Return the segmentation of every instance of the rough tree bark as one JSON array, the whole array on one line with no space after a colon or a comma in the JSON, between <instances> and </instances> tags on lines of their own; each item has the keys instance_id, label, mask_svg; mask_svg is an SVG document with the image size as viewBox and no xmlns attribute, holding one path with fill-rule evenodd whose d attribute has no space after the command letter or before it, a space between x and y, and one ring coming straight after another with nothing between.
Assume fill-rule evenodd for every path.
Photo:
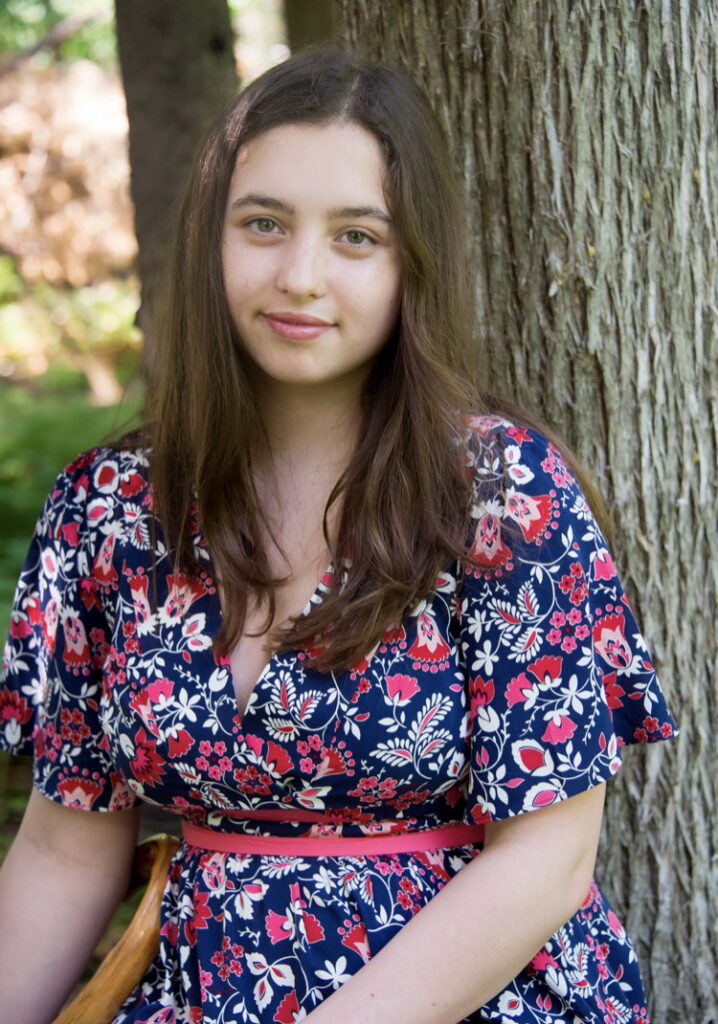
<instances>
[{"instance_id":1,"label":"rough tree bark","mask_svg":"<svg viewBox=\"0 0 718 1024\"><path fill-rule=\"evenodd\" d=\"M600 863L600 876L636 942L656 1024L707 1024L718 1019L718 919L717 707L715 638L718 544L714 503L718 422L718 125L717 94L718 1L548 0L510 3L497 0L337 0L336 35L361 53L394 60L422 80L446 126L469 198L477 300L476 343L490 381L553 423L591 469L607 497L614 524L618 565L647 634L682 735L673 744L625 754L625 767L611 786Z\"/></svg>"},{"instance_id":2,"label":"rough tree bark","mask_svg":"<svg viewBox=\"0 0 718 1024\"><path fill-rule=\"evenodd\" d=\"M173 207L187 176L199 136L239 86L233 50L234 40L226 0L205 0L201 3L182 0L115 0L118 47L130 126L131 186L139 251L139 267L143 288L141 323L147 339L149 333L152 286L170 229Z\"/></svg>"}]
</instances>

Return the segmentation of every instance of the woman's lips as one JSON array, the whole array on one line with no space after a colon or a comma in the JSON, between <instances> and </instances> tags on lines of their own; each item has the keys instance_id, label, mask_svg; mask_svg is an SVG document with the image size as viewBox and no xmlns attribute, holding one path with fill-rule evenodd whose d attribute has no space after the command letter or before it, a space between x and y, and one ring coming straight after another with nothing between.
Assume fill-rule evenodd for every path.
<instances>
[{"instance_id":1,"label":"woman's lips","mask_svg":"<svg viewBox=\"0 0 718 1024\"><path fill-rule=\"evenodd\" d=\"M265 321L275 333L288 340L300 341L312 339L331 329L335 324L319 318L303 314L284 312L262 313Z\"/></svg>"}]
</instances>

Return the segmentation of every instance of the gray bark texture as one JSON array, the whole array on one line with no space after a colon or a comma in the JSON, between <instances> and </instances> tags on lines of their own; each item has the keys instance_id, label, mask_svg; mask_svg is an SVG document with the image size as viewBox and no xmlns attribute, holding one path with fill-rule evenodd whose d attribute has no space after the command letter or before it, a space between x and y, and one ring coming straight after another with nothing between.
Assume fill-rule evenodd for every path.
<instances>
[{"instance_id":1,"label":"gray bark texture","mask_svg":"<svg viewBox=\"0 0 718 1024\"><path fill-rule=\"evenodd\" d=\"M174 208L188 174L198 139L239 86L234 56L234 39L226 0L203 0L202 4L187 0L116 0L117 42L130 126L131 193L135 208L135 225L139 248L139 268L143 289L141 324L146 335L150 334L151 291L170 231Z\"/></svg>"},{"instance_id":2,"label":"gray bark texture","mask_svg":"<svg viewBox=\"0 0 718 1024\"><path fill-rule=\"evenodd\" d=\"M706 1024L718 1020L718 879L716 621L718 546L715 506L718 426L718 127L717 91L718 0L505 0L336 0L336 34L349 49L398 63L422 82L443 120L468 194L477 300L476 345L489 383L554 425L592 472L608 502L614 527L616 563L647 636L681 735L670 744L626 751L623 770L611 785L597 873L636 944L655 1024Z\"/></svg>"}]
</instances>

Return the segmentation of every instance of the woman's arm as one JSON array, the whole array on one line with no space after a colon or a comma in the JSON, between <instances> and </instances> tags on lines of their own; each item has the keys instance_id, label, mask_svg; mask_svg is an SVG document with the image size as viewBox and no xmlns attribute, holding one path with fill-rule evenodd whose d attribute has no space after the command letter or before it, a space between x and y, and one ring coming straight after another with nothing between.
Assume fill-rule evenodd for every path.
<instances>
[{"instance_id":1,"label":"woman's arm","mask_svg":"<svg viewBox=\"0 0 718 1024\"><path fill-rule=\"evenodd\" d=\"M394 1024L398 1021L410 1021L414 1024L455 1024L504 988L523 968L552 935L579 908L590 888L600 828L605 788L603 784L560 803L487 826L485 849L453 878L374 958L306 1018L313 1024Z\"/></svg>"},{"instance_id":2,"label":"woman's arm","mask_svg":"<svg viewBox=\"0 0 718 1024\"><path fill-rule=\"evenodd\" d=\"M52 802L33 789L20 829L0 873L0 1024L48 1024L56 1015L86 964L111 915L126 890L139 821L139 809L107 813L69 809Z\"/></svg>"}]
</instances>

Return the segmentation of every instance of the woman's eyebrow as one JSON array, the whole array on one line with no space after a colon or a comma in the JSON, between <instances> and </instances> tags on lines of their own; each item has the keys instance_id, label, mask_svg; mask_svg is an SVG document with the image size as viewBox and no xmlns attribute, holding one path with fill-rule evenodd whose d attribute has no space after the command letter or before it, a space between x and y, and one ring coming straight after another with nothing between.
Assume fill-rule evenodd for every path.
<instances>
[{"instance_id":1,"label":"woman's eyebrow","mask_svg":"<svg viewBox=\"0 0 718 1024\"><path fill-rule=\"evenodd\" d=\"M255 193L248 193L233 200L230 209L237 210L247 206L258 206L267 209L275 210L290 215L294 214L294 207L274 198Z\"/></svg>"},{"instance_id":2,"label":"woman's eyebrow","mask_svg":"<svg viewBox=\"0 0 718 1024\"><path fill-rule=\"evenodd\" d=\"M372 206L356 206L352 207L333 208L328 211L329 219L333 220L348 219L356 219L368 217L379 220L387 224L391 224L391 218L385 211L380 208Z\"/></svg>"}]
</instances>

